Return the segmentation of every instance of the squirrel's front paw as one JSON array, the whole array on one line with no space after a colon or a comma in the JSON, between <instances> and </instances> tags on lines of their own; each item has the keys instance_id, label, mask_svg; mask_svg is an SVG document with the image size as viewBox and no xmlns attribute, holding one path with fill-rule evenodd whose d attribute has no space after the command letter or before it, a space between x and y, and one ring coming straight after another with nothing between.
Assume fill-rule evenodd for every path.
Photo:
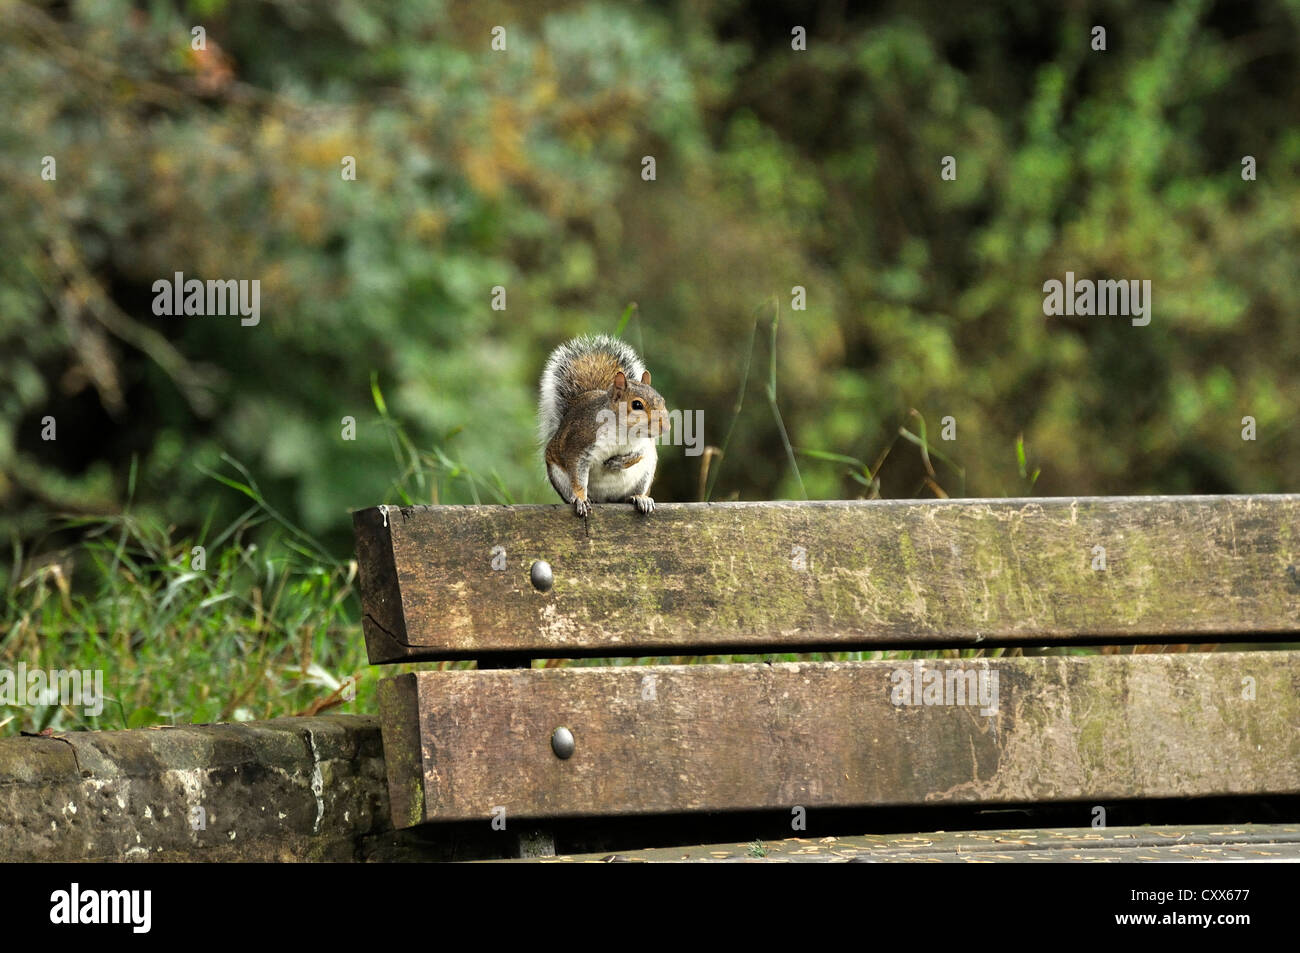
<instances>
[{"instance_id":1,"label":"squirrel's front paw","mask_svg":"<svg viewBox=\"0 0 1300 953\"><path fill-rule=\"evenodd\" d=\"M649 495L632 495L631 500L639 513L646 514L653 513L655 506L654 500Z\"/></svg>"},{"instance_id":2,"label":"squirrel's front paw","mask_svg":"<svg viewBox=\"0 0 1300 953\"><path fill-rule=\"evenodd\" d=\"M585 498L579 498L574 500L574 508L577 515L582 518L586 518L589 514L591 510L591 503Z\"/></svg>"}]
</instances>

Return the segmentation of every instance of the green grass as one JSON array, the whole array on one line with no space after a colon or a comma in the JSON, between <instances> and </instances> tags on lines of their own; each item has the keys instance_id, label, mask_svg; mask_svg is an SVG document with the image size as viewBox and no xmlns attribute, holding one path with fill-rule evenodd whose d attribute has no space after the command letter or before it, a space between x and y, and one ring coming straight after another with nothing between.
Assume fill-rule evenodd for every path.
<instances>
[{"instance_id":1,"label":"green grass","mask_svg":"<svg viewBox=\"0 0 1300 953\"><path fill-rule=\"evenodd\" d=\"M216 531L210 521L193 536L185 536L128 506L121 516L67 519L52 528L80 539L66 548L29 555L14 540L12 568L3 576L4 598L0 613L0 669L101 671L105 700L100 714L88 715L83 705L33 704L0 708L0 734L49 730L125 728L260 719L322 711L372 712L378 671L369 666L360 629L355 560L337 558L271 505L246 467L227 457L225 472L207 471L217 492L235 492L247 498L248 508L228 526ZM459 478L437 456L414 455L416 470L404 470L394 485L400 496L416 476L433 482ZM133 496L136 474L133 466L128 483L128 500ZM377 386L374 390L381 417L388 419Z\"/></svg>"},{"instance_id":2,"label":"green grass","mask_svg":"<svg viewBox=\"0 0 1300 953\"><path fill-rule=\"evenodd\" d=\"M360 676L355 700L344 707L364 711L373 688L356 622L355 563L337 563L312 552L288 531L258 532L272 517L253 511L216 537L172 538L165 527L130 515L68 524L86 535L79 546L27 562L18 551L6 588L3 613L5 635L0 640L0 667L51 670L102 670L106 701L97 718L74 706L34 705L0 710L0 732L129 727L269 718L303 711L331 694L353 695L345 679ZM196 545L206 548L206 566L197 569L192 551Z\"/></svg>"}]
</instances>

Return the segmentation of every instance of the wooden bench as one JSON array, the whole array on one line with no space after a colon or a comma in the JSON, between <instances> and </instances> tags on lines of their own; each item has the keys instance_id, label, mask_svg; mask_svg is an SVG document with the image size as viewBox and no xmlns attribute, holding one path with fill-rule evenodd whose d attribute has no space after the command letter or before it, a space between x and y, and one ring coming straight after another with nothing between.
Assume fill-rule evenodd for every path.
<instances>
[{"instance_id":1,"label":"wooden bench","mask_svg":"<svg viewBox=\"0 0 1300 953\"><path fill-rule=\"evenodd\" d=\"M380 710L394 822L400 826L470 820L529 834L516 849L547 852L546 822L746 811L773 814L797 837L819 812L852 808L1063 806L1076 829L1095 826L1107 805L1183 798L1286 799L1300 792L1300 654L1276 644L1300 642L1300 495L865 502L665 504L647 519L622 506L601 505L585 523L564 506L375 507L354 513L365 632L371 663L477 659L478 669L421 670L381 681ZM627 659L724 656L843 652L834 660L631 664ZM592 657L622 660L597 667L533 661ZM892 650L948 650L926 659L880 657Z\"/></svg>"}]
</instances>

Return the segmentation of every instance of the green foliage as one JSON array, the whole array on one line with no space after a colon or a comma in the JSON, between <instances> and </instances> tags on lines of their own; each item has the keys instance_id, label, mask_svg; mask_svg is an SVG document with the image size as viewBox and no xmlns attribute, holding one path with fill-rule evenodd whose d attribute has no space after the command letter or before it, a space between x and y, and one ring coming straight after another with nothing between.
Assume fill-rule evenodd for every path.
<instances>
[{"instance_id":1,"label":"green foliage","mask_svg":"<svg viewBox=\"0 0 1300 953\"><path fill-rule=\"evenodd\" d=\"M353 711L373 708L374 675L357 632L354 562L338 563L315 555L316 544L291 525L265 535L265 544L251 542L260 526L278 521L260 500L234 524L220 532L206 531L193 538L172 538L166 526L134 515L74 522L84 542L29 565L27 574L11 576L0 616L6 636L0 643L0 667L10 669L101 671L105 701L100 715L86 714L85 705L31 704L0 713L0 732L133 727L267 718L309 710L311 705L331 699ZM256 497L255 488L218 474L219 479ZM206 565L196 561L195 547L204 547Z\"/></svg>"},{"instance_id":2,"label":"green foliage","mask_svg":"<svg viewBox=\"0 0 1300 953\"><path fill-rule=\"evenodd\" d=\"M185 11L112 2L58 8L9 3L0 164L0 212L11 226L0 239L0 487L6 528L30 539L54 512L120 513L129 459L141 457L138 510L193 527L224 453L246 462L275 506L341 556L350 546L346 510L390 498L403 501L550 500L533 441L534 382L546 351L565 335L611 327L640 347L674 406L705 410L706 438L730 455L708 474L715 497L842 496L863 493L862 473L820 463L799 471L794 448L875 459L912 414L957 417L961 436L946 449L979 495L1020 491L1005 450L1021 433L1048 466L1035 490L1048 493L1282 490L1300 462L1300 438L1286 416L1300 401L1295 324L1299 138L1284 119L1295 112L1296 7L1263 1L1226 18L1203 1L1111 3L1103 19L1089 12L963 11L932 1L811 24L808 53L789 50L788 25L742 4L632 9L606 3L487 9L420 6L248 4L212 0ZM1041 282L1063 274L1151 278L1155 320L1142 330L1112 319L1044 319ZM233 318L153 316L153 281L174 274L261 280L263 323L246 329ZM732 419L755 305L807 288L807 311L783 310L779 356L782 402L773 402L777 317L769 322L767 401ZM698 460L667 453L660 498L699 498ZM875 478L883 496L916 493L929 464L896 456ZM1090 51L1087 33L1098 19L1109 23L1109 50ZM57 447L38 438L43 415L60 421ZM495 24L508 24L508 53L487 48ZM1242 182L1239 158L1254 154L1261 178ZM1239 421L1254 415L1261 439L1243 444ZM639 178L641 155L657 157L657 181ZM939 179L944 154L958 159L957 181ZM40 179L41 156L58 159L58 180ZM190 26L206 27L207 50L190 49ZM387 390L388 407L371 414L376 379ZM401 420L413 445L395 446L392 423ZM489 306L495 285L507 288L506 311ZM340 176L343 156L356 157L356 182ZM357 419L356 440L340 438L342 417ZM217 519L237 515L223 496Z\"/></svg>"}]
</instances>

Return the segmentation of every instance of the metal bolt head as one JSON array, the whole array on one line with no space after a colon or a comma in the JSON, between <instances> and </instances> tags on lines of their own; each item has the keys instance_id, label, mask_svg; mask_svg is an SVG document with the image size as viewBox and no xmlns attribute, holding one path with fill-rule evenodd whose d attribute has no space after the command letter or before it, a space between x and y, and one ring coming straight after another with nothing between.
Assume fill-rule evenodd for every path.
<instances>
[{"instance_id":1,"label":"metal bolt head","mask_svg":"<svg viewBox=\"0 0 1300 953\"><path fill-rule=\"evenodd\" d=\"M552 569L548 562L540 559L531 564L530 577L533 587L541 592L548 592L552 587L554 582Z\"/></svg>"},{"instance_id":2,"label":"metal bolt head","mask_svg":"<svg viewBox=\"0 0 1300 953\"><path fill-rule=\"evenodd\" d=\"M571 731L566 727L561 726L555 729L551 738L551 744L554 754L562 760L567 760L575 751L575 740Z\"/></svg>"}]
</instances>

